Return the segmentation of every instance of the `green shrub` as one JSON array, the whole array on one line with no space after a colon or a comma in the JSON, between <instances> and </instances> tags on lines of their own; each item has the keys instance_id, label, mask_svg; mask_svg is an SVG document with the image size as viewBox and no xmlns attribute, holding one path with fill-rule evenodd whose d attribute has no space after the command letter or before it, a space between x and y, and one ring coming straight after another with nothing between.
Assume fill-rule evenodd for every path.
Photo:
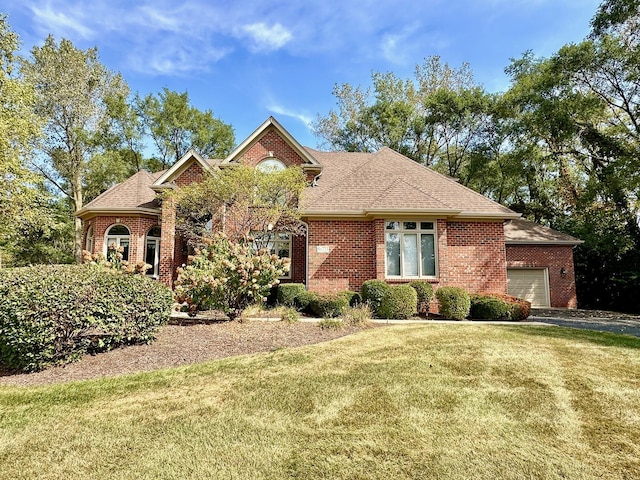
<instances>
[{"instance_id":1,"label":"green shrub","mask_svg":"<svg viewBox=\"0 0 640 480\"><path fill-rule=\"evenodd\" d=\"M374 314L378 315L380 304L384 295L389 289L389 285L383 280L368 280L363 283L361 289L362 301L369 304Z\"/></svg>"},{"instance_id":2,"label":"green shrub","mask_svg":"<svg viewBox=\"0 0 640 480\"><path fill-rule=\"evenodd\" d=\"M529 317L531 309L531 303L523 299L510 295L493 293L483 294L503 301L508 305L509 310L508 314L508 318L513 321L522 321Z\"/></svg>"},{"instance_id":3,"label":"green shrub","mask_svg":"<svg viewBox=\"0 0 640 480\"><path fill-rule=\"evenodd\" d=\"M286 307L282 313L280 317L281 321L285 322L290 324L298 322L300 319L300 315L298 311L294 308L288 307Z\"/></svg>"},{"instance_id":4,"label":"green shrub","mask_svg":"<svg viewBox=\"0 0 640 480\"><path fill-rule=\"evenodd\" d=\"M348 290L341 292L338 294L345 296L349 302L349 306L353 307L361 304L362 302L361 295L357 292L355 292Z\"/></svg>"},{"instance_id":5,"label":"green shrub","mask_svg":"<svg viewBox=\"0 0 640 480\"><path fill-rule=\"evenodd\" d=\"M459 320L463 320L468 316L470 309L470 296L463 288L450 286L439 287L435 294L440 304L439 312L443 317Z\"/></svg>"},{"instance_id":6,"label":"green shrub","mask_svg":"<svg viewBox=\"0 0 640 480\"><path fill-rule=\"evenodd\" d=\"M393 319L405 319L409 318L416 312L417 298L417 293L415 289L406 283L405 285L395 285L390 287L385 293L381 301L378 312L378 316L382 318Z\"/></svg>"},{"instance_id":7,"label":"green shrub","mask_svg":"<svg viewBox=\"0 0 640 480\"><path fill-rule=\"evenodd\" d=\"M8 367L28 371L40 370L51 365L68 363L88 352L102 351L122 345L148 342L153 339L158 327L168 320L173 302L172 293L160 283L141 275L124 275L119 272L94 266L55 265L0 270L0 356Z\"/></svg>"},{"instance_id":8,"label":"green shrub","mask_svg":"<svg viewBox=\"0 0 640 480\"><path fill-rule=\"evenodd\" d=\"M341 294L327 294L325 295L315 295L310 302L310 308L313 314L319 317L326 318L332 318L341 316L346 308L350 305L347 297Z\"/></svg>"},{"instance_id":9,"label":"green shrub","mask_svg":"<svg viewBox=\"0 0 640 480\"><path fill-rule=\"evenodd\" d=\"M503 300L490 295L473 295L471 298L470 317L476 319L504 320L510 318L510 306Z\"/></svg>"},{"instance_id":10,"label":"green shrub","mask_svg":"<svg viewBox=\"0 0 640 480\"><path fill-rule=\"evenodd\" d=\"M434 294L433 288L431 284L425 281L413 281L408 284L415 289L417 294L417 306L416 311L420 314L427 314L429 310L429 305L433 298Z\"/></svg>"},{"instance_id":11,"label":"green shrub","mask_svg":"<svg viewBox=\"0 0 640 480\"><path fill-rule=\"evenodd\" d=\"M297 310L303 312L308 313L312 313L310 306L313 300L317 297L316 293L310 291L304 290L297 295L294 301L294 305Z\"/></svg>"},{"instance_id":12,"label":"green shrub","mask_svg":"<svg viewBox=\"0 0 640 480\"><path fill-rule=\"evenodd\" d=\"M296 302L296 297L305 291L305 286L300 283L287 283L278 285L277 296L277 301L279 304L291 307L295 306Z\"/></svg>"},{"instance_id":13,"label":"green shrub","mask_svg":"<svg viewBox=\"0 0 640 480\"><path fill-rule=\"evenodd\" d=\"M318 323L318 324L321 329L326 330L340 330L344 328L344 323L341 319L329 318L325 318Z\"/></svg>"},{"instance_id":14,"label":"green shrub","mask_svg":"<svg viewBox=\"0 0 640 480\"><path fill-rule=\"evenodd\" d=\"M372 312L370 306L367 304L359 304L361 305L347 307L344 311L342 318L345 324L350 326L359 327L363 327L369 325L372 317Z\"/></svg>"}]
</instances>

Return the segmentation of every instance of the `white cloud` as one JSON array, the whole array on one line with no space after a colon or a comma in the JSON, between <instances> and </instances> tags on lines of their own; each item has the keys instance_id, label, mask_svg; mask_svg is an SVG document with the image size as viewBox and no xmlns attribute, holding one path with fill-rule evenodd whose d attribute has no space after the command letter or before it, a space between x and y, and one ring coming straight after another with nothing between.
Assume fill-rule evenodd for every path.
<instances>
[{"instance_id":1,"label":"white cloud","mask_svg":"<svg viewBox=\"0 0 640 480\"><path fill-rule=\"evenodd\" d=\"M47 29L47 33L52 33L58 36L69 37L75 33L79 35L84 39L88 39L94 36L94 32L91 28L87 27L81 13L75 9L71 9L65 13L64 9L53 8L51 4L47 4L45 7L31 6L29 8L33 14L37 22Z\"/></svg>"},{"instance_id":2,"label":"white cloud","mask_svg":"<svg viewBox=\"0 0 640 480\"><path fill-rule=\"evenodd\" d=\"M280 105L276 103L272 102L266 106L267 110L275 114L293 118L298 120L304 124L305 126L310 127L312 122L313 122L314 118L306 113L294 111Z\"/></svg>"},{"instance_id":3,"label":"white cloud","mask_svg":"<svg viewBox=\"0 0 640 480\"><path fill-rule=\"evenodd\" d=\"M240 30L243 36L249 37L250 43L249 47L252 52L273 51L282 47L292 39L292 33L279 23L276 23L270 26L262 22L242 26Z\"/></svg>"}]
</instances>

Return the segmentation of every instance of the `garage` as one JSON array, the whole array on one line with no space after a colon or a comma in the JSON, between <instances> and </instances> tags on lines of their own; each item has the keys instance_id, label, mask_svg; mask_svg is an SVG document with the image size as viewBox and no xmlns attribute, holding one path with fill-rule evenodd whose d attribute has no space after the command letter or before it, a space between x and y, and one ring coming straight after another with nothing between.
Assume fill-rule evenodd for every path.
<instances>
[{"instance_id":1,"label":"garage","mask_svg":"<svg viewBox=\"0 0 640 480\"><path fill-rule=\"evenodd\" d=\"M532 269L521 269L511 268L507 270L507 288L509 294L530 301L533 307L549 307L550 303L548 274L546 268Z\"/></svg>"}]
</instances>

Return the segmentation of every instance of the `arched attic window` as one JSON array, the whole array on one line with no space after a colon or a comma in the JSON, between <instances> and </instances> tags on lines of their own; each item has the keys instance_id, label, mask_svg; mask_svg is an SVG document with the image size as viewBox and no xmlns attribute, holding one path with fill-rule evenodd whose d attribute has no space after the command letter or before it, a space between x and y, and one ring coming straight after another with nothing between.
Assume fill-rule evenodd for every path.
<instances>
[{"instance_id":1,"label":"arched attic window","mask_svg":"<svg viewBox=\"0 0 640 480\"><path fill-rule=\"evenodd\" d=\"M264 173L279 171L286 169L286 165L281 161L275 158L268 158L259 162L255 168Z\"/></svg>"},{"instance_id":2,"label":"arched attic window","mask_svg":"<svg viewBox=\"0 0 640 480\"><path fill-rule=\"evenodd\" d=\"M108 247L113 244L118 248L122 247L122 260L128 260L129 256L130 234L129 230L125 225L117 224L110 227L107 231L105 238L104 252L105 256L108 256Z\"/></svg>"}]
</instances>

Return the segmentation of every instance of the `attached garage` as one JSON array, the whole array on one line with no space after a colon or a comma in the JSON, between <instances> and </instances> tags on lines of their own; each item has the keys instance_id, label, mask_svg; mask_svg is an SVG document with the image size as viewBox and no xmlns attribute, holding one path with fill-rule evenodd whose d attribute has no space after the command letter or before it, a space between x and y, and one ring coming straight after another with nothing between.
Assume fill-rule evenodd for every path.
<instances>
[{"instance_id":1,"label":"attached garage","mask_svg":"<svg viewBox=\"0 0 640 480\"><path fill-rule=\"evenodd\" d=\"M521 269L507 268L507 288L509 294L530 301L533 307L550 307L550 300L548 274L547 269Z\"/></svg>"},{"instance_id":2,"label":"attached garage","mask_svg":"<svg viewBox=\"0 0 640 480\"><path fill-rule=\"evenodd\" d=\"M523 219L515 219L504 225L507 268L507 289L509 294L529 300L534 307L576 308L577 304L573 257L573 248L583 242L574 237Z\"/></svg>"}]
</instances>

